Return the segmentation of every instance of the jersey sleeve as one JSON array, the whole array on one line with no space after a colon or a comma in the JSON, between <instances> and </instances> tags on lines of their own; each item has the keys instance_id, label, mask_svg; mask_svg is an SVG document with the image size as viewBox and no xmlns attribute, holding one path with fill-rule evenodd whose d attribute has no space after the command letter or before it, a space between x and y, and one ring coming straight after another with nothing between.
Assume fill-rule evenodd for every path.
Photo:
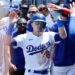
<instances>
[{"instance_id":1,"label":"jersey sleeve","mask_svg":"<svg viewBox=\"0 0 75 75\"><path fill-rule=\"evenodd\" d=\"M12 39L12 41L11 45L14 49L15 48L21 47L22 49L23 45L23 37L22 36L18 36Z\"/></svg>"},{"instance_id":2,"label":"jersey sleeve","mask_svg":"<svg viewBox=\"0 0 75 75\"><path fill-rule=\"evenodd\" d=\"M53 32L49 32L50 36L50 40L52 44L55 42L55 34L57 33Z\"/></svg>"},{"instance_id":3,"label":"jersey sleeve","mask_svg":"<svg viewBox=\"0 0 75 75\"><path fill-rule=\"evenodd\" d=\"M50 32L50 36L51 40L50 40L53 45L55 43L56 44L60 43L61 38L60 38L59 34L54 32Z\"/></svg>"}]
</instances>

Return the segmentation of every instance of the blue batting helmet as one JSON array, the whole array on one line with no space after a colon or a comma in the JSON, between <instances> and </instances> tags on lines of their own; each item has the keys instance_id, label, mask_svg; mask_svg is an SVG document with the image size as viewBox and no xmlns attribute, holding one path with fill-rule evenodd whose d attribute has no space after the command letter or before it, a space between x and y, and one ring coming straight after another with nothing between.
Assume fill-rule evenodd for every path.
<instances>
[{"instance_id":1,"label":"blue batting helmet","mask_svg":"<svg viewBox=\"0 0 75 75\"><path fill-rule=\"evenodd\" d=\"M44 15L40 13L37 13L32 16L32 21L40 21L46 23L46 19Z\"/></svg>"}]
</instances>

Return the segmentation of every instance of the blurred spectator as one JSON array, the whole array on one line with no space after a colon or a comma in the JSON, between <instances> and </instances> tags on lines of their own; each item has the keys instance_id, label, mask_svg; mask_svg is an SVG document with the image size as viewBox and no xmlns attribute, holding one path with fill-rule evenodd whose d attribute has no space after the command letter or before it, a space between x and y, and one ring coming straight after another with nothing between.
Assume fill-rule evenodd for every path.
<instances>
[{"instance_id":1,"label":"blurred spectator","mask_svg":"<svg viewBox=\"0 0 75 75\"><path fill-rule=\"evenodd\" d=\"M10 11L8 15L9 19L9 24L10 24L7 29L7 34L10 36L12 36L12 33L17 30L16 25L17 20L20 18L21 14L20 10L13 10L11 11Z\"/></svg>"},{"instance_id":2,"label":"blurred spectator","mask_svg":"<svg viewBox=\"0 0 75 75\"><path fill-rule=\"evenodd\" d=\"M54 22L54 18L51 13L50 13L48 9L45 5L42 4L38 6L38 8L39 12L43 14L46 18L46 22L47 22L46 26L50 28L51 27L53 26Z\"/></svg>"},{"instance_id":3,"label":"blurred spectator","mask_svg":"<svg viewBox=\"0 0 75 75\"><path fill-rule=\"evenodd\" d=\"M53 61L54 63L52 70L52 75L75 75L75 69L74 65L75 61L75 50L74 41L70 40L69 35L69 21L70 13L61 11L60 13L60 15L61 13L60 18L57 22L52 28L52 31L57 32L58 32L58 26L56 25L64 25L64 26L66 29L67 34L67 38L65 40L61 39L59 44L57 44L55 48ZM59 39L58 36L57 39Z\"/></svg>"},{"instance_id":4,"label":"blurred spectator","mask_svg":"<svg viewBox=\"0 0 75 75\"><path fill-rule=\"evenodd\" d=\"M8 75L9 73L8 72L9 68L9 64L10 64L8 59L9 59L8 53L8 49L7 42L8 42L6 36L5 28L5 24L6 24L3 19L4 18L6 17L9 11L9 5L6 1L2 0L0 0L0 75Z\"/></svg>"},{"instance_id":5,"label":"blurred spectator","mask_svg":"<svg viewBox=\"0 0 75 75\"><path fill-rule=\"evenodd\" d=\"M0 19L6 17L8 13L10 7L9 3L3 0L0 0Z\"/></svg>"},{"instance_id":6,"label":"blurred spectator","mask_svg":"<svg viewBox=\"0 0 75 75\"><path fill-rule=\"evenodd\" d=\"M31 20L32 16L38 12L38 8L34 5L30 5L29 9L28 10L28 17L29 19L27 23L27 30L28 32L32 32L33 30L33 29L31 25Z\"/></svg>"},{"instance_id":7,"label":"blurred spectator","mask_svg":"<svg viewBox=\"0 0 75 75\"><path fill-rule=\"evenodd\" d=\"M34 5L30 5L28 11L28 16L30 20L34 14L38 12L38 8Z\"/></svg>"},{"instance_id":8,"label":"blurred spectator","mask_svg":"<svg viewBox=\"0 0 75 75\"><path fill-rule=\"evenodd\" d=\"M25 18L27 21L28 19L27 15L29 6L25 4L21 4L20 7L20 9L22 13L21 17Z\"/></svg>"},{"instance_id":9,"label":"blurred spectator","mask_svg":"<svg viewBox=\"0 0 75 75\"><path fill-rule=\"evenodd\" d=\"M59 5L60 4L60 0L51 0L51 3Z\"/></svg>"}]
</instances>

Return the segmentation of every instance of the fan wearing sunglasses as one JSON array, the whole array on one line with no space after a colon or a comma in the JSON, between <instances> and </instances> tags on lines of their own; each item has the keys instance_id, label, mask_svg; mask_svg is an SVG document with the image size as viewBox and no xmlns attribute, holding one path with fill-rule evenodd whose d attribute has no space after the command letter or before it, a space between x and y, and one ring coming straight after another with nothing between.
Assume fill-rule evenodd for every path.
<instances>
[{"instance_id":1,"label":"fan wearing sunglasses","mask_svg":"<svg viewBox=\"0 0 75 75\"><path fill-rule=\"evenodd\" d=\"M22 34L26 33L26 25L27 23L25 19L23 18L22 18L18 20L17 23L17 28L19 33Z\"/></svg>"},{"instance_id":2,"label":"fan wearing sunglasses","mask_svg":"<svg viewBox=\"0 0 75 75\"><path fill-rule=\"evenodd\" d=\"M31 23L31 20L32 16L38 12L38 8L34 5L30 5L28 12L28 17L29 19L27 23L27 30L28 32L32 32L33 30Z\"/></svg>"},{"instance_id":3,"label":"fan wearing sunglasses","mask_svg":"<svg viewBox=\"0 0 75 75\"><path fill-rule=\"evenodd\" d=\"M30 16L28 16L31 20L31 18L34 14L38 12L38 8L34 5L32 5L29 7L28 14Z\"/></svg>"}]
</instances>

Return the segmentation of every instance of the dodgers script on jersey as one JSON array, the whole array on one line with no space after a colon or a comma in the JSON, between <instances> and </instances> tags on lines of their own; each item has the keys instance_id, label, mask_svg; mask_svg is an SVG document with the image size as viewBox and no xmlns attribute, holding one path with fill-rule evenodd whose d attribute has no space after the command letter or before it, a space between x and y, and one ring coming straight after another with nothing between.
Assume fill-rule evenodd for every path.
<instances>
[{"instance_id":1,"label":"dodgers script on jersey","mask_svg":"<svg viewBox=\"0 0 75 75\"><path fill-rule=\"evenodd\" d=\"M45 51L46 52L47 50L50 54L51 52L51 47L54 42L55 42L54 37L55 33L53 32L44 32L43 35L39 36L36 36L31 32L28 33L20 35L13 39L13 47L15 48L19 47L23 49L23 51L25 58L25 63L26 61L25 67L26 69L39 70L48 69L50 64L50 58L46 57Z\"/></svg>"}]
</instances>

